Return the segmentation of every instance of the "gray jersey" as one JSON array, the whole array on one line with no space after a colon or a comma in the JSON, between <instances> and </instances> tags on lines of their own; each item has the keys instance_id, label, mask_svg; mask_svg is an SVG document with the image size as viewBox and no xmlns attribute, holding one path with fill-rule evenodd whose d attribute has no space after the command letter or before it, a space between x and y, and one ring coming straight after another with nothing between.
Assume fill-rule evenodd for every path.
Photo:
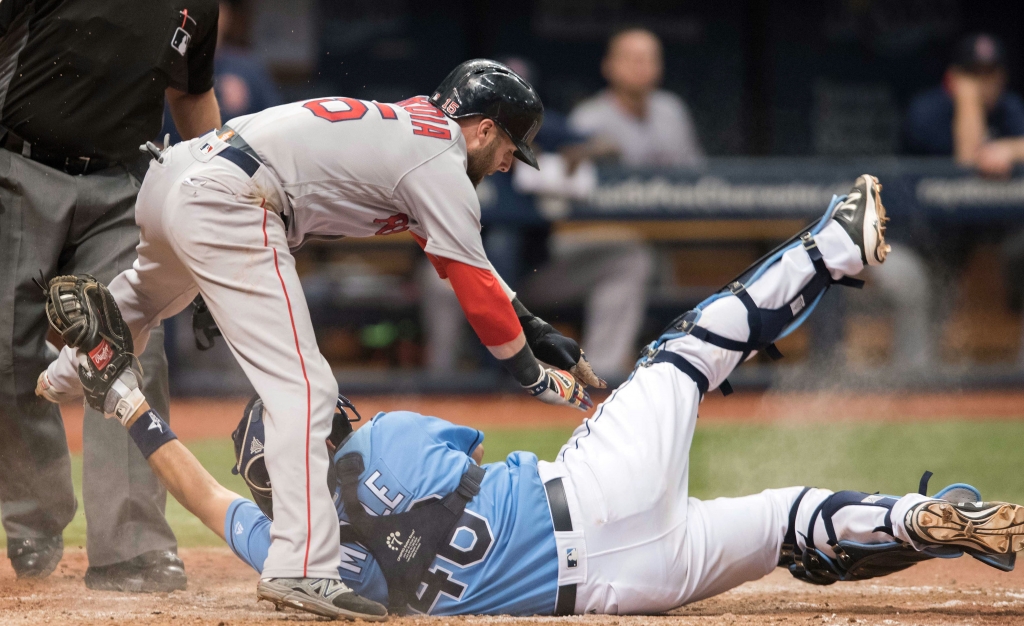
<instances>
[{"instance_id":1,"label":"gray jersey","mask_svg":"<svg viewBox=\"0 0 1024 626\"><path fill-rule=\"evenodd\" d=\"M293 249L309 238L365 237L395 234L408 230L427 240L426 252L490 270L480 237L480 208L476 192L466 173L467 149L460 127L419 96L393 105L338 96L293 103L234 119L228 123L256 152L280 182L285 199L284 213L289 216L288 240Z\"/></svg>"}]
</instances>

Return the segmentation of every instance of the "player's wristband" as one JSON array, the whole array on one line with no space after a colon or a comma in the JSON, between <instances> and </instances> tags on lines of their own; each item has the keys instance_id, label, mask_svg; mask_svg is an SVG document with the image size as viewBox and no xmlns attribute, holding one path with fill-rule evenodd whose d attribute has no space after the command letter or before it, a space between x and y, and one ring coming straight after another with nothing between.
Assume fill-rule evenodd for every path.
<instances>
[{"instance_id":1,"label":"player's wristband","mask_svg":"<svg viewBox=\"0 0 1024 626\"><path fill-rule=\"evenodd\" d=\"M528 345L524 345L522 349L515 355L508 359L499 360L502 365L522 386L527 387L534 385L538 379L542 371L541 366Z\"/></svg>"},{"instance_id":2,"label":"player's wristband","mask_svg":"<svg viewBox=\"0 0 1024 626\"><path fill-rule=\"evenodd\" d=\"M131 437L147 460L155 451L167 443L178 438L159 414L151 409L140 415L128 430Z\"/></svg>"}]
</instances>

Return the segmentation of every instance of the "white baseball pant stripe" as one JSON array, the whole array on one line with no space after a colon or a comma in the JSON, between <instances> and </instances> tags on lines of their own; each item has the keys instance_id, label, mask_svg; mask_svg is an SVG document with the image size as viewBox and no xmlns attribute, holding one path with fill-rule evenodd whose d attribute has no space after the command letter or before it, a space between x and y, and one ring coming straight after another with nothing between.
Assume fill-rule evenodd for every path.
<instances>
[{"instance_id":1,"label":"white baseball pant stripe","mask_svg":"<svg viewBox=\"0 0 1024 626\"><path fill-rule=\"evenodd\" d=\"M688 497L689 455L701 396L694 381L667 362L640 368L577 429L554 463L540 463L540 477L567 476L572 486L566 489L575 530L582 530L584 546L576 568L585 567L585 582L577 586L576 613L630 614L659 612L714 595L765 575L776 568L791 506L802 487L774 489L750 496L702 501ZM758 307L778 308L794 297L814 276L814 268L804 249L797 247L768 269L748 290ZM665 348L682 355L708 377L713 390L738 364L741 355L686 336L667 342ZM832 222L815 238L826 265L835 278L861 272L860 252L839 225ZM699 323L713 332L740 341L748 339L747 310L736 297L719 299L706 308ZM884 508L851 507L835 517L839 536L881 542L893 540L889 536L872 531L882 523ZM797 523L806 529L812 510L832 492L815 488L801 502ZM891 516L897 533L906 538L901 515L922 497L915 494L902 499ZM823 523L815 531L818 546L825 546ZM570 579L564 559L560 558L561 578Z\"/></svg>"},{"instance_id":2,"label":"white baseball pant stripe","mask_svg":"<svg viewBox=\"0 0 1024 626\"><path fill-rule=\"evenodd\" d=\"M227 343L266 407L265 457L272 484L289 488L275 488L271 544L263 577L339 578L338 517L325 479L329 461L325 440L329 434L339 388L332 372L319 350L281 217L263 207L274 202L272 175L262 166L251 180L241 169L223 158L211 157L207 163L198 161L183 142L164 153L163 163L152 163L138 198L136 217L142 232L135 267L113 279L109 288L133 334L137 350L142 350L153 325L187 307L197 292L202 293ZM48 371L57 389L79 387L74 352L66 350Z\"/></svg>"}]
</instances>

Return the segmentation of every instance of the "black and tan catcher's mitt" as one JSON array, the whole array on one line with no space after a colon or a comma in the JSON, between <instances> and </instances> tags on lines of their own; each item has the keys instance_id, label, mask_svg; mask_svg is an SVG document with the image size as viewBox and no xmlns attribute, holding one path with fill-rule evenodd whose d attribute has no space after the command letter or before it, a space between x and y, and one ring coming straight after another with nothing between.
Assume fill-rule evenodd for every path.
<instances>
[{"instance_id":1,"label":"black and tan catcher's mitt","mask_svg":"<svg viewBox=\"0 0 1024 626\"><path fill-rule=\"evenodd\" d=\"M113 415L124 423L144 401L139 385L139 378L132 366L135 360L132 336L109 290L90 275L58 276L49 281L46 311L51 326L60 333L65 343L79 351L79 374L88 404L108 416Z\"/></svg>"}]
</instances>

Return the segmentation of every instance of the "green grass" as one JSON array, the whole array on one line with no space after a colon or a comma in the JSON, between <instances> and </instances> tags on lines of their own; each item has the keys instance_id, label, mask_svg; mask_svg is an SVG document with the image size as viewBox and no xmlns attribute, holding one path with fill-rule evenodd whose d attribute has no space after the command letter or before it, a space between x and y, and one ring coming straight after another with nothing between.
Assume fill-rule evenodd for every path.
<instances>
[{"instance_id":1,"label":"green grass","mask_svg":"<svg viewBox=\"0 0 1024 626\"><path fill-rule=\"evenodd\" d=\"M951 482L968 482L978 487L986 498L1024 502L1024 474L1018 473L1024 459L1024 421L955 421L939 423L803 425L698 425L691 456L691 495L700 498L744 495L772 487L811 485L834 489L854 489L871 492L878 491L899 495L916 490L922 471L934 471L931 493ZM487 462L502 460L512 450L523 449L535 452L542 459L552 460L571 432L565 428L544 429L489 429L485 445ZM221 483L240 493L247 493L240 479L229 472L233 458L229 440L208 440L187 445ZM169 497L167 515L182 546L220 545L221 541ZM64 533L67 545L85 545L85 520L81 509ZM81 498L81 458L72 458L76 490Z\"/></svg>"}]
</instances>

